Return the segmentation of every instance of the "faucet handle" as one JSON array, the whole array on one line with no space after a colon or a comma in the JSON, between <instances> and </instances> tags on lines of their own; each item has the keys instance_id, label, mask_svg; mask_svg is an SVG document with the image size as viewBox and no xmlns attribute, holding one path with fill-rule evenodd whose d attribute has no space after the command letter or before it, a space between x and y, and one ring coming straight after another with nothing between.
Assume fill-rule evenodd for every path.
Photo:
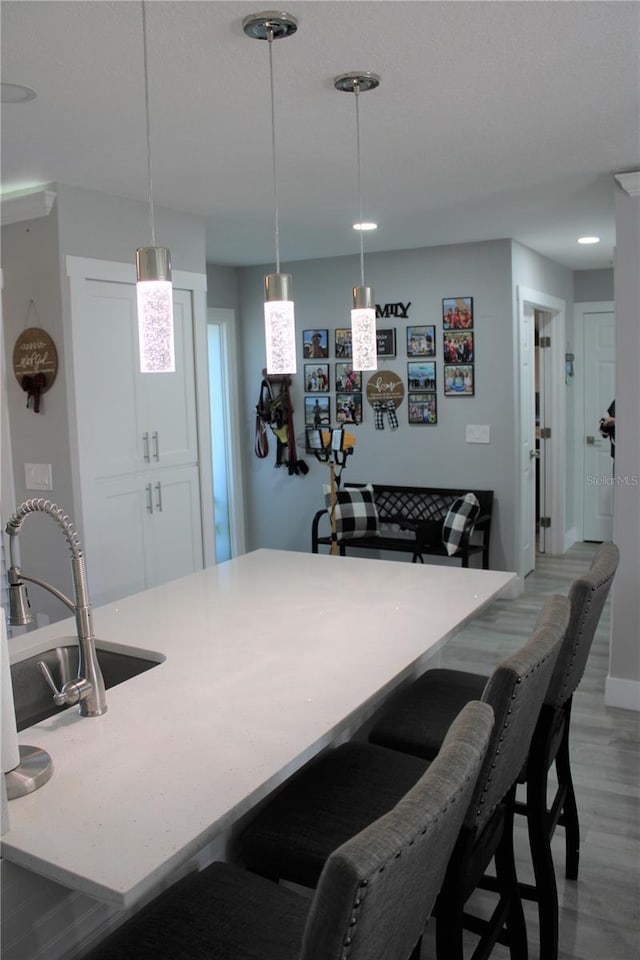
<instances>
[{"instance_id":1,"label":"faucet handle","mask_svg":"<svg viewBox=\"0 0 640 960\"><path fill-rule=\"evenodd\" d=\"M43 661L38 661L37 665L45 680L53 692L53 698L55 703L59 706L75 704L86 697L92 691L93 687L90 681L82 677L69 681L63 685L61 690L58 689L47 664Z\"/></svg>"}]
</instances>

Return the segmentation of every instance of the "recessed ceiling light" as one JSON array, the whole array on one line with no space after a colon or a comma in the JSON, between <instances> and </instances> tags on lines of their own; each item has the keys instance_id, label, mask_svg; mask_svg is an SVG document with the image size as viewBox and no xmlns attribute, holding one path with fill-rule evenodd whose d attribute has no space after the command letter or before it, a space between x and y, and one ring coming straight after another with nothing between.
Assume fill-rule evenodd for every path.
<instances>
[{"instance_id":1,"label":"recessed ceiling light","mask_svg":"<svg viewBox=\"0 0 640 960\"><path fill-rule=\"evenodd\" d=\"M600 238L595 236L586 236L578 238L577 242L584 245L593 244L600 242Z\"/></svg>"},{"instance_id":2,"label":"recessed ceiling light","mask_svg":"<svg viewBox=\"0 0 640 960\"><path fill-rule=\"evenodd\" d=\"M369 231L377 229L377 224L373 222L364 222L360 223L353 224L353 230Z\"/></svg>"},{"instance_id":3,"label":"recessed ceiling light","mask_svg":"<svg viewBox=\"0 0 640 960\"><path fill-rule=\"evenodd\" d=\"M0 101L3 103L19 103L26 102L33 99L37 96L36 92L32 89L22 85L10 83L1 82Z\"/></svg>"}]
</instances>

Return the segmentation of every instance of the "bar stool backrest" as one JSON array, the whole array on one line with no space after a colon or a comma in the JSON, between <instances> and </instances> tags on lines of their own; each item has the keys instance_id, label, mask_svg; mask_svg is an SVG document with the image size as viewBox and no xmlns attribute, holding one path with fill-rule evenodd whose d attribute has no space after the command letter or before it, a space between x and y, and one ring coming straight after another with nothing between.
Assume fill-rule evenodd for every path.
<instances>
[{"instance_id":1,"label":"bar stool backrest","mask_svg":"<svg viewBox=\"0 0 640 960\"><path fill-rule=\"evenodd\" d=\"M569 592L571 608L570 620L551 679L545 703L557 709L563 705L574 693L582 678L595 633L619 563L619 550L615 544L607 542L599 545L588 572L574 581Z\"/></svg>"},{"instance_id":2,"label":"bar stool backrest","mask_svg":"<svg viewBox=\"0 0 640 960\"><path fill-rule=\"evenodd\" d=\"M465 706L452 725L439 754L416 784L393 809L334 851L325 864L312 903L305 930L300 960L407 960L421 935L443 881L444 874L468 807L485 754L493 725L493 712L489 704L473 701Z\"/></svg>"},{"instance_id":3,"label":"bar stool backrest","mask_svg":"<svg viewBox=\"0 0 640 960\"><path fill-rule=\"evenodd\" d=\"M530 744L549 685L561 642L568 624L570 608L568 598L555 594L547 600L531 638L522 648L498 665L487 682L481 699L491 705L495 716L495 725L484 763L465 822L466 826L479 832L517 779L526 762Z\"/></svg>"}]
</instances>

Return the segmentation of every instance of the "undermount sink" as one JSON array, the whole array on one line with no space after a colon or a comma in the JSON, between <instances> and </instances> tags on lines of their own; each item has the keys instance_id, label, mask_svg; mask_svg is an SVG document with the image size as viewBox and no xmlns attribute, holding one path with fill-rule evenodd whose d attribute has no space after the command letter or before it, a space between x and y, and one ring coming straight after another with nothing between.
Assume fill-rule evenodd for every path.
<instances>
[{"instance_id":1,"label":"undermount sink","mask_svg":"<svg viewBox=\"0 0 640 960\"><path fill-rule=\"evenodd\" d=\"M70 708L65 705L59 707L54 703L51 691L37 665L38 661L45 661L59 690L66 681L76 677L78 666L78 644L70 644L53 648L11 665L10 670L13 690L17 730L21 730ZM155 659L97 648L97 656L103 675L106 689L116 686L158 665L165 658L160 655Z\"/></svg>"}]
</instances>

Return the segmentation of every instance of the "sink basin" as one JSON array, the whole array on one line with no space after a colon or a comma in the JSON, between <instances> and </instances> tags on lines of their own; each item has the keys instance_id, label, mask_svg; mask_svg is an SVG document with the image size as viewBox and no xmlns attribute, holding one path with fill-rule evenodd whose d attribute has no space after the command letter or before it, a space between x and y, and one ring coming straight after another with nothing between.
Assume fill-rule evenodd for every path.
<instances>
[{"instance_id":1,"label":"sink basin","mask_svg":"<svg viewBox=\"0 0 640 960\"><path fill-rule=\"evenodd\" d=\"M71 644L50 649L14 664L10 667L17 727L18 732L70 707L66 706L59 707L54 703L51 691L37 666L38 661L45 661L59 690L65 682L77 676L78 662L78 644ZM158 665L164 658L158 660L109 650L97 649L97 657L104 677L105 687L109 689Z\"/></svg>"}]
</instances>

